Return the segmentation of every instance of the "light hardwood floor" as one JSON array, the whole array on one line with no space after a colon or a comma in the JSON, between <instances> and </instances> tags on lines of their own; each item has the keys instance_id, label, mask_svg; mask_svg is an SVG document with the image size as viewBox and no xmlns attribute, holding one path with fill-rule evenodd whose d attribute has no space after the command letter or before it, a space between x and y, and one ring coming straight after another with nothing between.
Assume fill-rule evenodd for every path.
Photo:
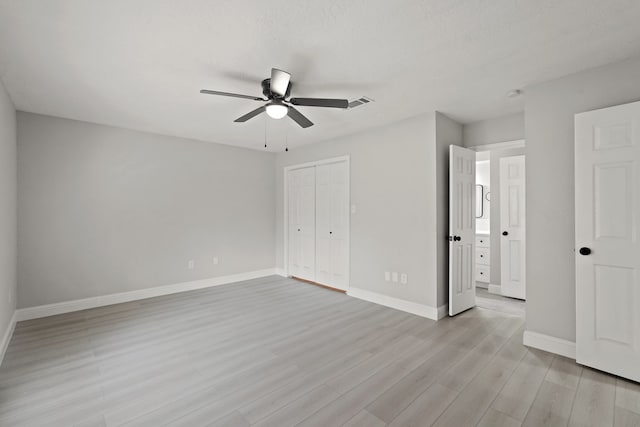
<instances>
[{"instance_id":1,"label":"light hardwood floor","mask_svg":"<svg viewBox=\"0 0 640 427\"><path fill-rule=\"evenodd\" d=\"M333 291L279 277L273 277L19 323L0 371L0 426L162 426L366 426L531 426L554 425L640 426L640 385L576 365L569 360L522 346L523 317L480 308L437 322L361 301Z\"/></svg>"}]
</instances>

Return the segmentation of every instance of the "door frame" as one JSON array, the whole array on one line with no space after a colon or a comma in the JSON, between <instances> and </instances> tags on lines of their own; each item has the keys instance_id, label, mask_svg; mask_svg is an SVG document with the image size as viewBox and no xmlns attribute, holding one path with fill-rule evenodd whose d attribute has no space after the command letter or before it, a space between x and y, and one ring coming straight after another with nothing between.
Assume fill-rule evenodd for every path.
<instances>
[{"instance_id":1,"label":"door frame","mask_svg":"<svg viewBox=\"0 0 640 427\"><path fill-rule=\"evenodd\" d=\"M345 162L347 169L347 197L349 201L349 217L347 223L347 253L348 277L346 290L350 289L350 272L351 274L350 253L351 249L350 242L351 218L351 212L350 159L350 155L344 155L320 160L291 165L283 167L283 219L284 251L283 255L284 265L284 275L290 278L289 269L289 244L288 239L289 235L288 230L288 187L289 173L294 170L311 167L317 168L317 166L334 163Z\"/></svg>"}]
</instances>

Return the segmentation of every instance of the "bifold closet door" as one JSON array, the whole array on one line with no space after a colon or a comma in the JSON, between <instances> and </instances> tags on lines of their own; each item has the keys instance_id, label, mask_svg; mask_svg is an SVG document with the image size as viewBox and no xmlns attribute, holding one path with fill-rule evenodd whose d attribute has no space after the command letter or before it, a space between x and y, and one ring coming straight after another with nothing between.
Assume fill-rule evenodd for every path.
<instances>
[{"instance_id":1,"label":"bifold closet door","mask_svg":"<svg viewBox=\"0 0 640 427\"><path fill-rule=\"evenodd\" d=\"M318 165L316 171L316 281L321 284L344 290L348 287L349 261L349 210L348 173L347 162L338 162Z\"/></svg>"},{"instance_id":2,"label":"bifold closet door","mask_svg":"<svg viewBox=\"0 0 640 427\"><path fill-rule=\"evenodd\" d=\"M299 278L312 281L316 280L315 274L316 268L315 261L316 255L315 251L316 247L315 240L316 236L316 195L315 166L293 170L288 173L288 219L289 224L288 237L288 246L289 274Z\"/></svg>"}]
</instances>

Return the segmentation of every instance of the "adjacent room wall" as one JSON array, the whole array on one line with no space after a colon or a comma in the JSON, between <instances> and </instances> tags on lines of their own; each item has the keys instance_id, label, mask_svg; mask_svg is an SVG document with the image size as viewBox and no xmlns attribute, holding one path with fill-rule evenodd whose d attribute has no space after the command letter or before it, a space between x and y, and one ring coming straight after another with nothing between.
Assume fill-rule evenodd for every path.
<instances>
[{"instance_id":1,"label":"adjacent room wall","mask_svg":"<svg viewBox=\"0 0 640 427\"><path fill-rule=\"evenodd\" d=\"M433 307L438 305L437 286L437 239L440 234L435 226L437 221L435 115L431 113L381 128L327 142L309 145L278 154L276 158L276 258L278 267L284 268L283 203L283 167L350 154L351 174L351 201L357 210L351 217L351 267L350 286L388 296ZM384 271L396 271L408 274L408 284L385 282Z\"/></svg>"},{"instance_id":2,"label":"adjacent room wall","mask_svg":"<svg viewBox=\"0 0 640 427\"><path fill-rule=\"evenodd\" d=\"M527 198L527 330L575 342L575 308L574 159L574 114L582 112L640 100L640 59L634 59L567 76L557 80L526 88L525 126L527 146L526 150Z\"/></svg>"},{"instance_id":3,"label":"adjacent room wall","mask_svg":"<svg viewBox=\"0 0 640 427\"><path fill-rule=\"evenodd\" d=\"M484 120L463 125L463 130L464 146L469 147L494 143L518 140L524 139L525 132L524 123L524 113L522 112L492 119Z\"/></svg>"},{"instance_id":4,"label":"adjacent room wall","mask_svg":"<svg viewBox=\"0 0 640 427\"><path fill-rule=\"evenodd\" d=\"M0 83L0 362L4 350L3 345L8 343L3 342L11 327L11 321L15 310L16 300L16 164L16 113L12 102L1 81Z\"/></svg>"},{"instance_id":5,"label":"adjacent room wall","mask_svg":"<svg viewBox=\"0 0 640 427\"><path fill-rule=\"evenodd\" d=\"M18 304L21 308L142 289L176 283L272 268L275 264L274 253L274 154L39 115L18 112L18 282ZM195 269L188 269L188 260L195 260ZM220 263L214 266L213 257L218 257Z\"/></svg>"}]
</instances>

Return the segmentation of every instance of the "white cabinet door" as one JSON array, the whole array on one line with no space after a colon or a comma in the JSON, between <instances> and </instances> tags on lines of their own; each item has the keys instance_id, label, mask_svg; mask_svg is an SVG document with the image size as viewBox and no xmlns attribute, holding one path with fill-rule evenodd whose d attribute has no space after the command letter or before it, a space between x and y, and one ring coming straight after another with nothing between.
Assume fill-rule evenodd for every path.
<instances>
[{"instance_id":1,"label":"white cabinet door","mask_svg":"<svg viewBox=\"0 0 640 427\"><path fill-rule=\"evenodd\" d=\"M450 229L449 244L449 315L452 316L475 306L475 220L475 177L476 155L475 151L452 145L450 149L449 214Z\"/></svg>"},{"instance_id":2,"label":"white cabinet door","mask_svg":"<svg viewBox=\"0 0 640 427\"><path fill-rule=\"evenodd\" d=\"M349 206L348 173L347 162L340 162L317 165L316 184L316 222L317 226L316 233L316 257L317 267L316 281L321 284L344 290L348 288L349 266Z\"/></svg>"},{"instance_id":3,"label":"white cabinet door","mask_svg":"<svg viewBox=\"0 0 640 427\"><path fill-rule=\"evenodd\" d=\"M288 232L289 240L288 244L289 274L306 280L315 281L315 260L316 256L315 249L315 236L316 232L315 215L315 200L316 196L315 175L315 167L309 167L289 171L287 175L288 183L288 216L289 228Z\"/></svg>"},{"instance_id":4,"label":"white cabinet door","mask_svg":"<svg viewBox=\"0 0 640 427\"><path fill-rule=\"evenodd\" d=\"M500 208L501 238L500 242L501 270L501 294L507 296L522 299L526 299L525 264L525 156L513 156L500 158Z\"/></svg>"},{"instance_id":5,"label":"white cabinet door","mask_svg":"<svg viewBox=\"0 0 640 427\"><path fill-rule=\"evenodd\" d=\"M576 362L640 382L640 243L637 238L640 228L640 102L623 105L579 114L575 118L575 161L576 309Z\"/></svg>"}]
</instances>

